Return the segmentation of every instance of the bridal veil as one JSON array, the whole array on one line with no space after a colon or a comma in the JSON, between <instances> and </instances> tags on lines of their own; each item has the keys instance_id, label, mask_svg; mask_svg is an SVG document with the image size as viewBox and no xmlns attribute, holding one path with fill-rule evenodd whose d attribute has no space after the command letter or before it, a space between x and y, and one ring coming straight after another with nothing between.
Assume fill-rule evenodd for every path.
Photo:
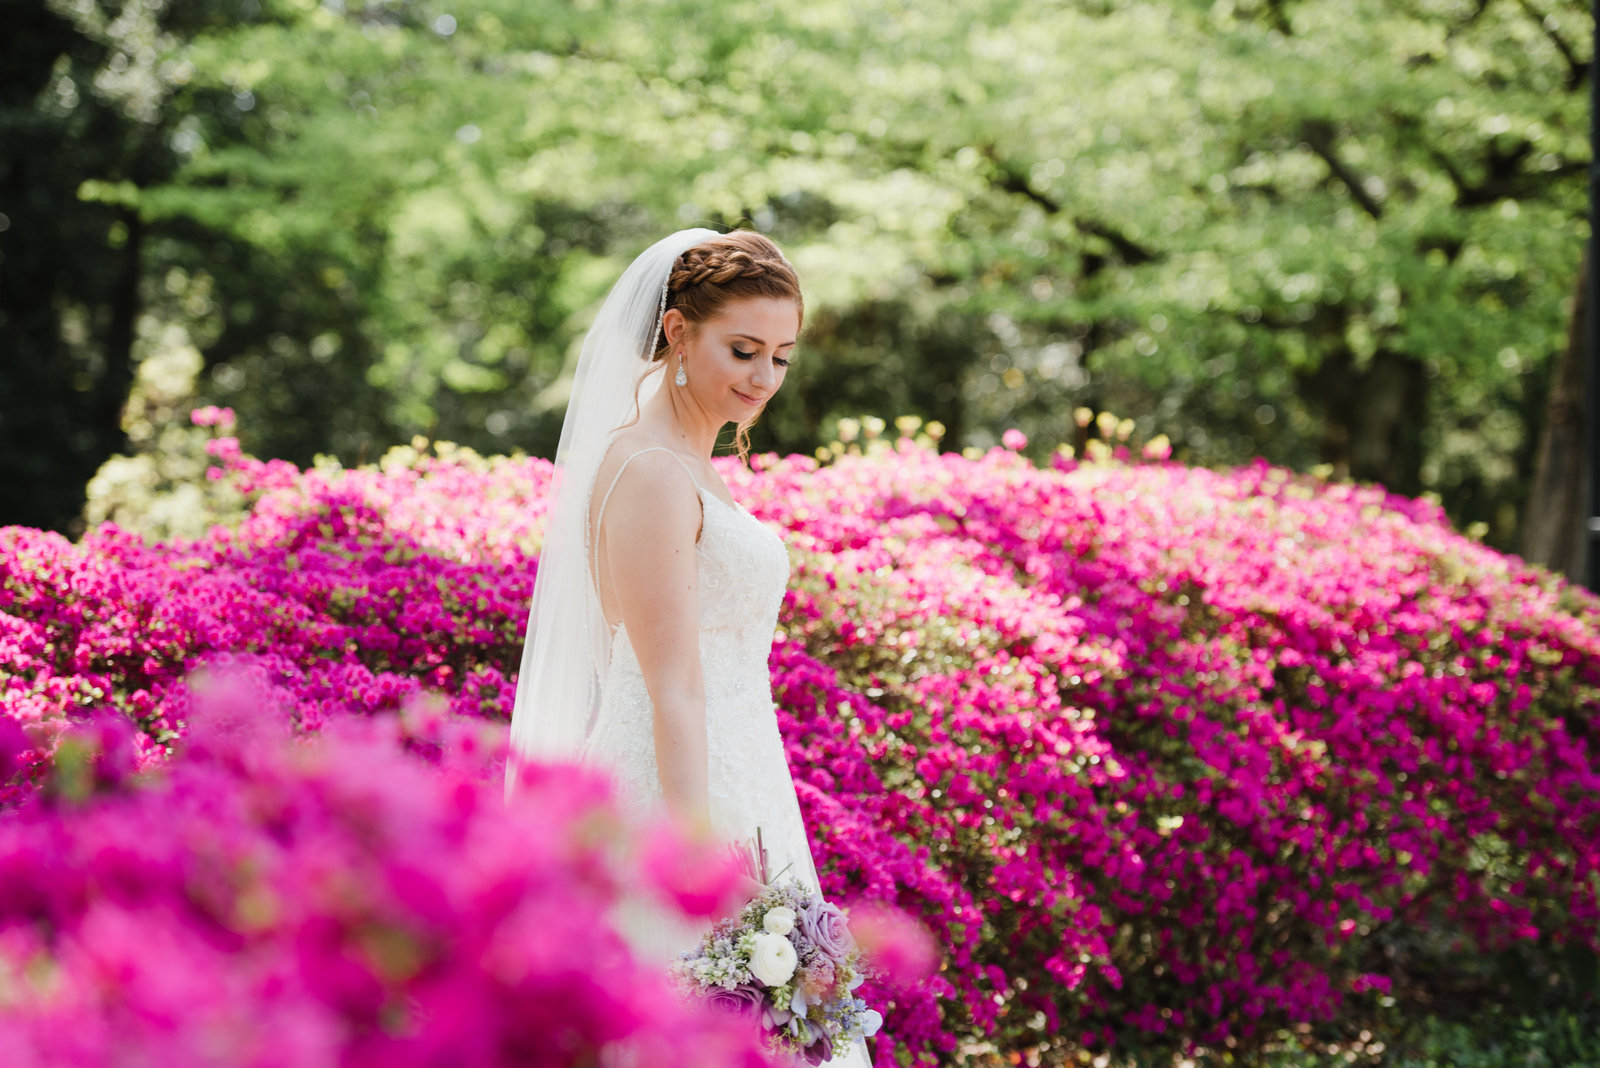
<instances>
[{"instance_id":1,"label":"bridal veil","mask_svg":"<svg viewBox=\"0 0 1600 1068\"><path fill-rule=\"evenodd\" d=\"M506 767L505 800L510 803L522 762L575 760L595 720L601 678L609 659L611 638L586 559L588 498L611 432L635 415L635 386L640 406L659 388L661 375L645 375L661 319L665 285L675 260L688 248L720 235L709 228L690 228L668 235L646 249L625 269L606 298L583 341L557 449L545 535L537 566L514 702Z\"/></svg>"}]
</instances>

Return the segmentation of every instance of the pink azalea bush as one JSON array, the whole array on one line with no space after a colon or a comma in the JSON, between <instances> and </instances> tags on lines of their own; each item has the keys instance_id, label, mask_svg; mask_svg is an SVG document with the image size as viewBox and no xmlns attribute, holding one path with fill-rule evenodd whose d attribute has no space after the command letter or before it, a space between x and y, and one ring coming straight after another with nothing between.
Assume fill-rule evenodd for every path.
<instances>
[{"instance_id":1,"label":"pink azalea bush","mask_svg":"<svg viewBox=\"0 0 1600 1068\"><path fill-rule=\"evenodd\" d=\"M581 767L540 766L507 805L494 779L505 733L484 721L447 720L413 700L400 716L338 716L315 736L294 737L268 673L244 656L203 699L184 691L185 735L165 767L140 770L130 721L111 711L58 734L54 765L36 793L0 820L0 1046L9 1067L159 1064L177 1068L453 1065L522 1067L592 1063L604 1048L627 1048L648 1064L767 1065L747 1031L672 996L663 975L631 957L608 914L627 871L616 843L629 841L605 778ZM719 902L738 886L728 864Z\"/></svg>"},{"instance_id":2,"label":"pink azalea bush","mask_svg":"<svg viewBox=\"0 0 1600 1068\"><path fill-rule=\"evenodd\" d=\"M890 790L855 805L962 877L950 912L982 919L967 979L995 1003L968 996L973 1018L1004 1047L1025 1045L1029 1028L1093 1046L1242 1043L1288 1023L1334 1019L1353 995L1450 985L1428 941L1479 954L1515 947L1596 946L1596 890L1600 883L1600 788L1593 719L1600 688L1600 617L1594 597L1451 532L1439 508L1367 487L1328 485L1259 463L1226 474L1174 465L1080 465L1060 457L1046 470L998 448L976 461L902 444L895 452L823 467L792 458L743 481L758 513L789 529L802 561L790 604L790 640L838 672L817 696L837 730L800 748L803 776L827 791L854 790L866 763Z\"/></svg>"},{"instance_id":3,"label":"pink azalea bush","mask_svg":"<svg viewBox=\"0 0 1600 1068\"><path fill-rule=\"evenodd\" d=\"M1029 462L1020 434L984 455L940 454L906 440L824 465L805 457L718 461L737 498L787 538L795 568L770 661L781 727L830 898L908 908L929 926L944 959L930 979L861 988L886 1019L872 1047L880 1063L937 1064L973 1037L1004 1053L1056 1043L1151 1048L1250 1043L1287 1024L1353 1019L1377 997L1436 989L1455 955L1596 944L1600 809L1593 711L1600 692L1600 610L1592 596L1451 532L1438 508L1370 488L1325 483L1262 464L1221 472L1129 460L1127 447L1099 450L1103 463ZM287 695L281 718L303 733L356 714L384 716L426 689L444 693L451 717L503 725L509 713L551 468L544 460L402 450L365 469L308 471L252 458L223 436L210 449L251 509L196 541L148 545L136 533L105 525L75 544L34 530L0 530L0 686L18 737L6 797L15 804L41 788L67 716L102 704L126 715L129 767L156 767L188 732L185 674L213 653L239 651Z\"/></svg>"}]
</instances>

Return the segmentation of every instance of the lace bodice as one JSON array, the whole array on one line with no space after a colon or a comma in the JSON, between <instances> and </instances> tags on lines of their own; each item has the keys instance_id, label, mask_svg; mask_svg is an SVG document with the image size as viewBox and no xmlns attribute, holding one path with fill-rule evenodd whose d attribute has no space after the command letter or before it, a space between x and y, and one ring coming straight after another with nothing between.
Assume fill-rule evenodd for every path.
<instances>
[{"instance_id":1,"label":"lace bodice","mask_svg":"<svg viewBox=\"0 0 1600 1068\"><path fill-rule=\"evenodd\" d=\"M777 735L768 663L777 617L791 570L785 542L741 506L730 504L694 481L702 502L704 521L696 547L699 645L706 704L713 817L742 794L751 770L751 753ZM603 757L640 789L624 801L637 810L659 809L661 789L655 761L652 708L645 682L624 624L613 627L610 661L602 683L599 713L584 750L585 757Z\"/></svg>"},{"instance_id":2,"label":"lace bodice","mask_svg":"<svg viewBox=\"0 0 1600 1068\"><path fill-rule=\"evenodd\" d=\"M752 840L759 826L772 870L780 879L794 877L815 892L819 885L773 704L768 663L778 614L791 569L785 542L741 506L729 504L698 483L687 464L682 465L702 500L703 523L697 544L698 643L706 705L709 801L713 831L728 843ZM655 755L652 702L624 624L613 628L610 657L602 683L598 716L579 758L606 765L614 777L625 814L642 821L658 817L665 809ZM624 895L615 919L636 953L662 961L693 947L709 924L693 925L642 897ZM864 1041L840 1049L826 1064L835 1068L872 1068ZM595 519L596 531L603 517L609 487Z\"/></svg>"}]
</instances>

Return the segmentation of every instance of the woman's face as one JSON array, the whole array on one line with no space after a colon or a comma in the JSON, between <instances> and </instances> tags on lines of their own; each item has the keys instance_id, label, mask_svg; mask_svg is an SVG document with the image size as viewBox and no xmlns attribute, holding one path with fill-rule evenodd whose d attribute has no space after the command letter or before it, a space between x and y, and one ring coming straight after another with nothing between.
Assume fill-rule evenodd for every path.
<instances>
[{"instance_id":1,"label":"woman's face","mask_svg":"<svg viewBox=\"0 0 1600 1068\"><path fill-rule=\"evenodd\" d=\"M683 323L665 369L668 388L689 394L710 414L727 422L744 423L759 412L782 384L799 329L799 311L793 299L758 297L728 302L719 313L691 331L678 309L669 309L668 319L675 315ZM682 388L674 384L680 349L684 355L683 364L688 381ZM668 336L672 336L672 323L666 323Z\"/></svg>"}]
</instances>

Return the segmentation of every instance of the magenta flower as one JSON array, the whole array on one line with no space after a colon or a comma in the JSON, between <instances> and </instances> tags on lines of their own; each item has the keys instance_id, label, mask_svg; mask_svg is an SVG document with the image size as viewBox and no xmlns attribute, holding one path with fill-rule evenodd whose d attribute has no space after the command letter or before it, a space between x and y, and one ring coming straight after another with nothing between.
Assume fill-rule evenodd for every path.
<instances>
[{"instance_id":1,"label":"magenta flower","mask_svg":"<svg viewBox=\"0 0 1600 1068\"><path fill-rule=\"evenodd\" d=\"M15 807L0 823L0 970L50 977L10 988L0 1019L8 1064L107 1064L153 1059L175 1065L306 1063L509 1065L556 1041L569 1059L592 1059L612 1044L630 1045L663 1063L706 1063L751 1068L764 1064L754 1029L704 1015L675 997L658 969L634 960L607 918L619 886L644 876L614 867L609 842L628 840L603 777L571 767L535 767L512 805L502 802L500 784L408 753L394 718L341 717L311 741L217 728L239 709L209 707L241 698L238 687L195 696L196 743L133 786L123 774L131 723L108 714L70 732L40 796ZM37 920L47 920L52 937L38 938Z\"/></svg>"},{"instance_id":2,"label":"magenta flower","mask_svg":"<svg viewBox=\"0 0 1600 1068\"><path fill-rule=\"evenodd\" d=\"M1452 531L1437 506L1256 463L1223 473L1173 464L1147 442L1151 463L1027 461L1016 438L974 459L900 442L824 465L806 456L716 460L736 497L788 542L793 568L769 662L777 718L827 897L849 903L854 935L897 966L863 981L859 996L890 1007L871 1048L877 1062L947 1063L970 1038L1019 1054L1045 1029L1103 1049L1122 1041L1250 1045L1285 1024L1336 1022L1405 978L1447 973L1451 954L1600 943L1600 771L1582 716L1600 703L1600 601ZM579 958L617 963L624 948L610 936L544 938L549 908L599 909L619 873L588 852L605 781L535 769L527 787L577 839L557 841L489 817L479 787L495 792L552 467L545 460L426 453L352 470L309 471L244 455L233 437L214 439L215 471L249 502L242 522L162 545L108 524L74 542L47 532L0 528L0 796L0 921L0 950L15 962L66 951L27 934L45 916L76 946L92 898L103 956L74 956L66 972L142 993L194 977L217 998L186 1002L174 1035L217 1029L262 1064L347 1059L339 1037L367 1027L371 1057L447 1057L499 1034L504 1049L547 1050L551 1027L661 1034L677 1025L600 981L584 1003L533 1011L533 992ZM55 1019L35 1005L26 1028L57 1063L95 1063L140 1039L69 990ZM716 883L662 842L645 875L670 902L705 909ZM1376 939L1408 927L1434 933L1389 975ZM234 675L233 711L203 712L199 669ZM148 961L119 950L128 924L149 928ZM920 934L868 919L877 904L903 908ZM451 784L425 789L368 748ZM95 709L115 710L128 731L91 727ZM478 964L440 953L440 942L471 948Z\"/></svg>"},{"instance_id":3,"label":"magenta flower","mask_svg":"<svg viewBox=\"0 0 1600 1068\"><path fill-rule=\"evenodd\" d=\"M235 413L231 408L208 405L193 410L190 414L192 424L196 426L213 426L225 429L233 427L235 420Z\"/></svg>"},{"instance_id":4,"label":"magenta flower","mask_svg":"<svg viewBox=\"0 0 1600 1068\"><path fill-rule=\"evenodd\" d=\"M673 820L663 819L644 833L645 843L641 859L642 868L662 894L688 916L711 918L724 914L738 905L743 882L740 864L717 842L691 840Z\"/></svg>"}]
</instances>

